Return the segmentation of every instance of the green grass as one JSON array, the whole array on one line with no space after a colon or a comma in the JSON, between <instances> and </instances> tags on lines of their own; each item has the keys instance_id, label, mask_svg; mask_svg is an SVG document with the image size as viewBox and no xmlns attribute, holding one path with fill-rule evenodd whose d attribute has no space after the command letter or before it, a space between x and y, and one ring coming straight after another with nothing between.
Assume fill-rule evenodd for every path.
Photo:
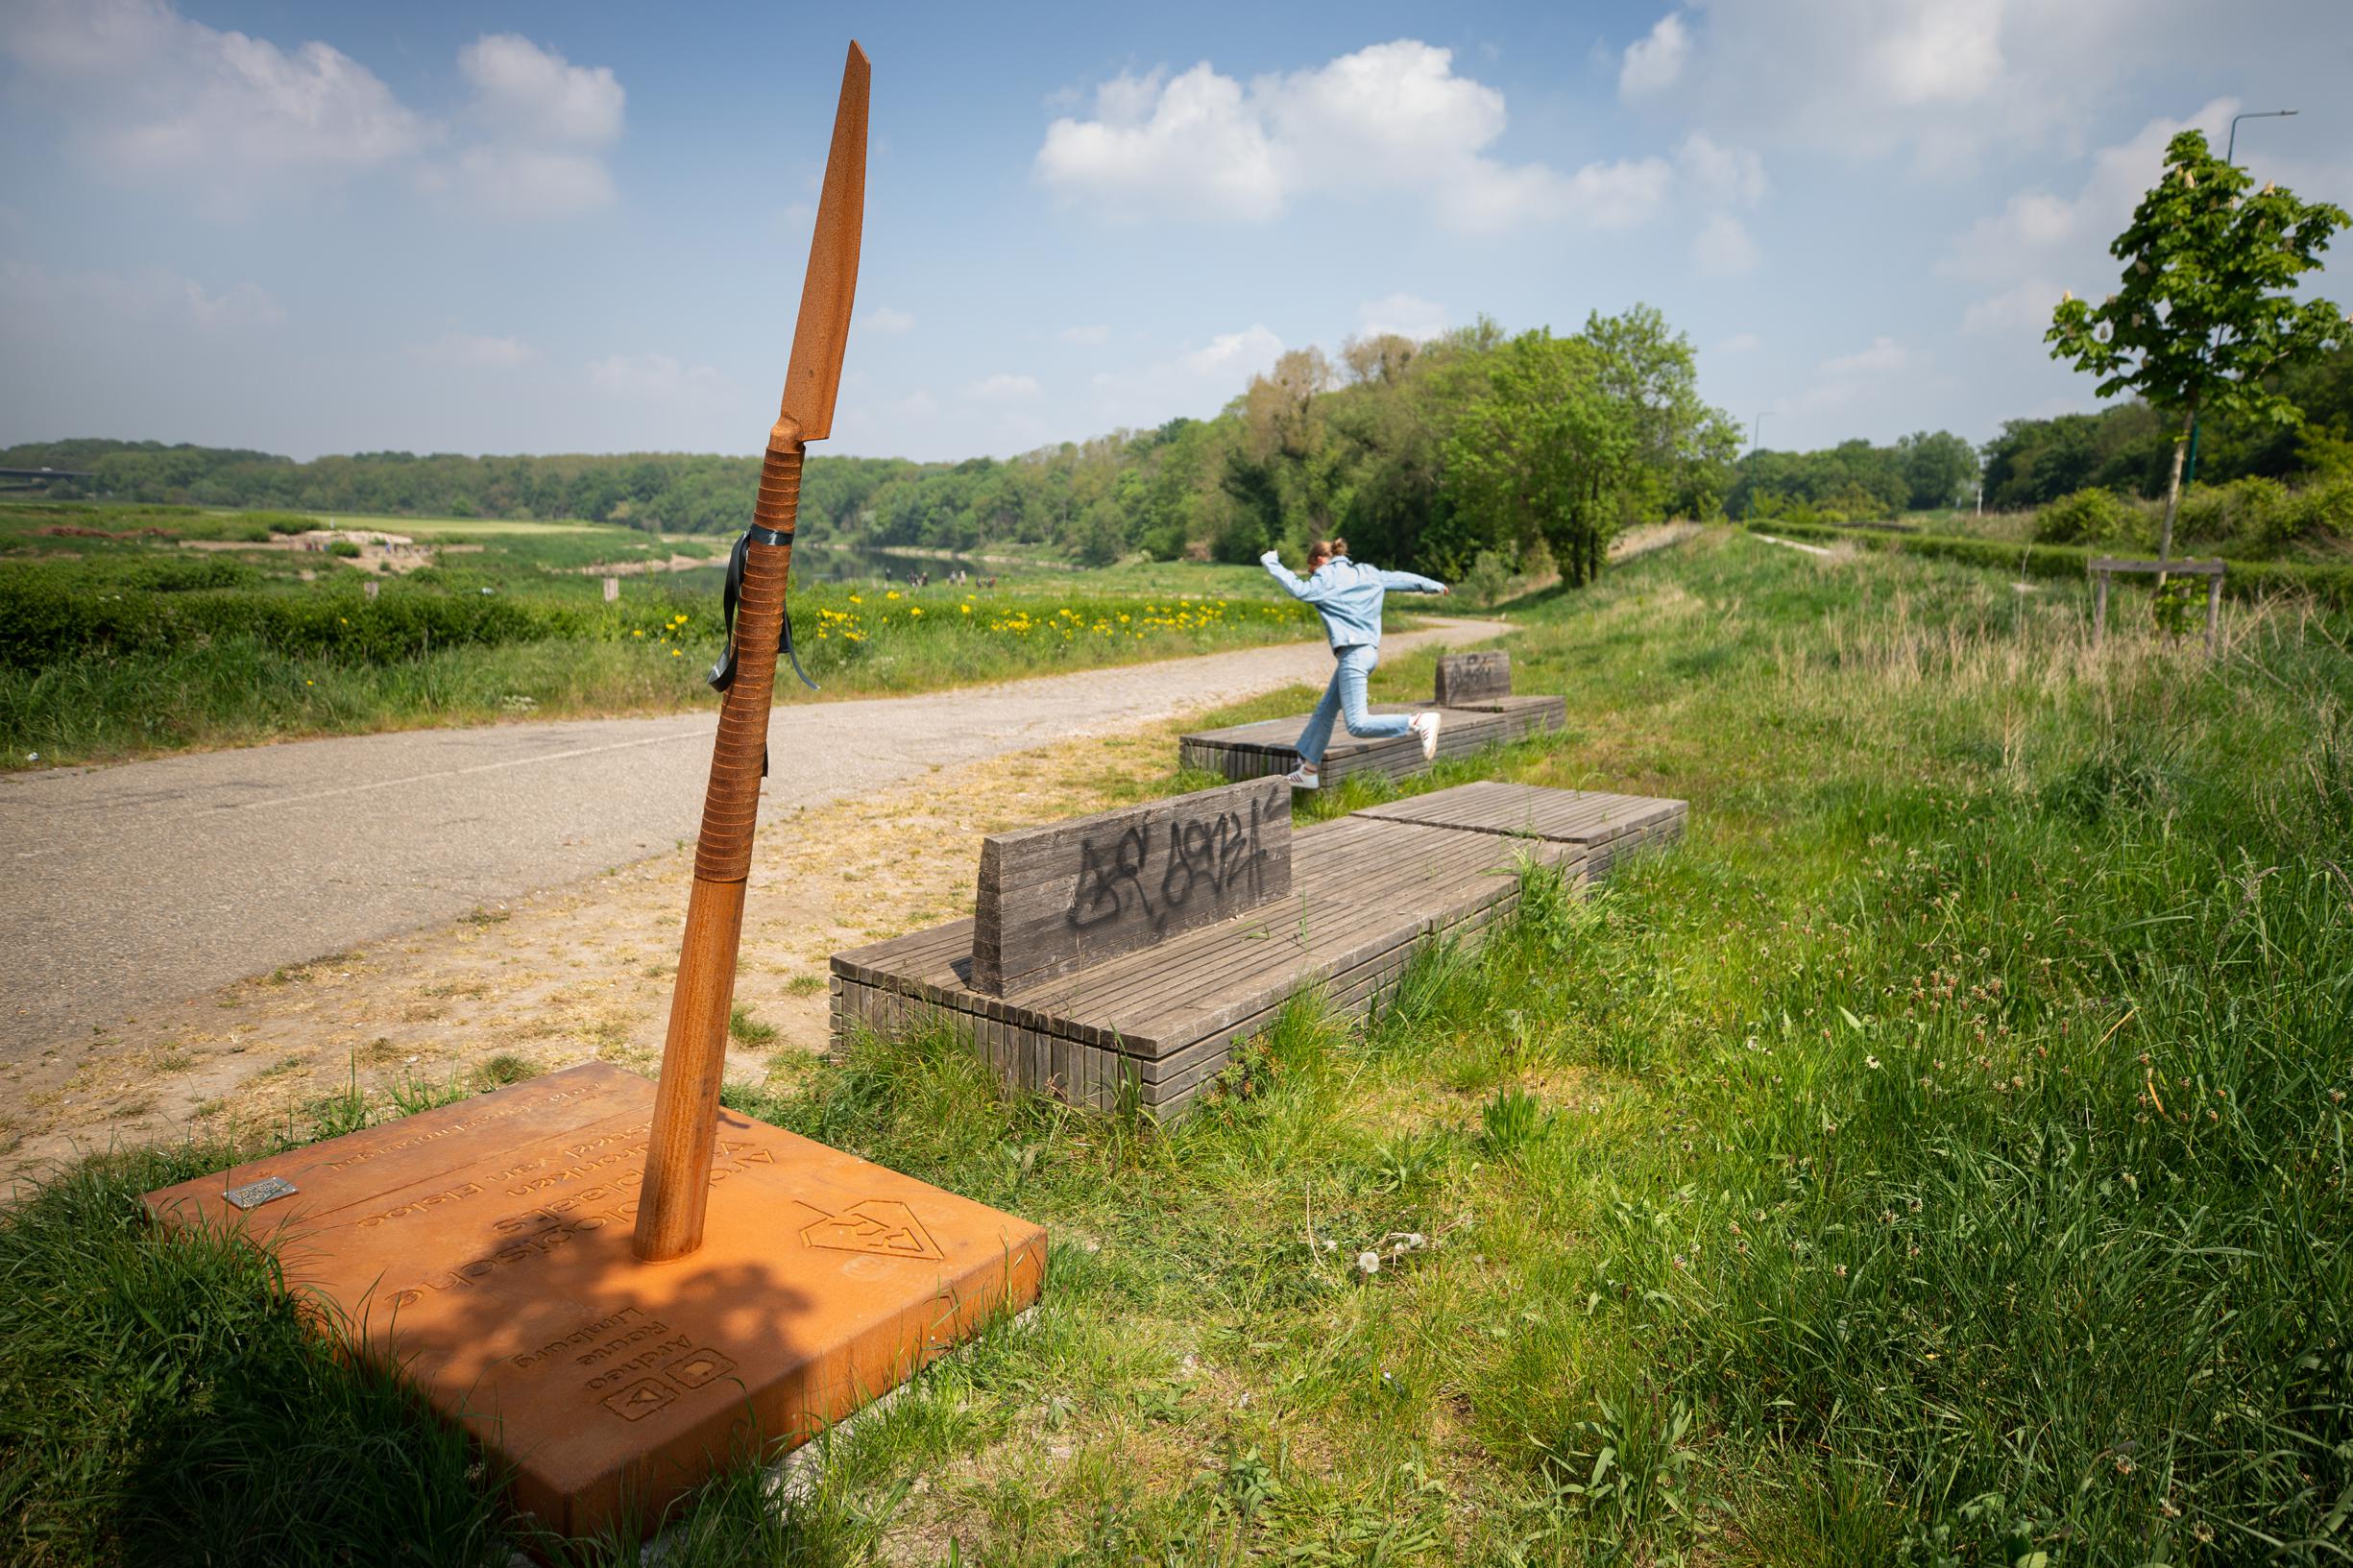
<instances>
[{"instance_id":1,"label":"green grass","mask_svg":"<svg viewBox=\"0 0 2353 1568\"><path fill-rule=\"evenodd\" d=\"M1032 1326L995 1331L830 1446L819 1484L780 1518L740 1473L688 1506L689 1561L766 1561L2069 1564L2343 1562L2353 1497L2353 1223L2343 1184L2353 1045L2353 685L2344 621L2294 606L2233 606L2224 659L2127 634L2089 651L2079 593L2016 594L2001 576L1876 552L1829 564L1721 531L1531 609L1512 650L1522 686L1570 693L1569 733L1487 760L1515 777L1689 798L1691 836L1580 899L1535 874L1519 913L1475 953L1428 949L1379 1019L1343 1026L1305 998L1226 1072L1224 1093L1173 1130L1000 1094L953 1039L868 1040L726 1097L737 1107L1049 1225L1056 1243L1045 1305ZM180 1299L144 1281L191 1266L120 1219L131 1192L207 1159L205 1150L85 1167L0 1222L0 1368L11 1556L59 1562L139 1560L117 1510L141 1435L179 1407L158 1367L201 1389L235 1364L225 1336L177 1311L151 1324L123 1303ZM171 1486L141 1504L192 1541L217 1517L288 1518L360 1559L423 1488L453 1531L484 1505L387 1406L356 1425L365 1381L303 1395L317 1434L401 1448L407 1468L334 1495L296 1496L258 1462L222 1463L204 1497ZM227 1315L272 1302L273 1282L210 1261L201 1300ZM57 1323L109 1324L86 1359Z\"/></svg>"}]
</instances>

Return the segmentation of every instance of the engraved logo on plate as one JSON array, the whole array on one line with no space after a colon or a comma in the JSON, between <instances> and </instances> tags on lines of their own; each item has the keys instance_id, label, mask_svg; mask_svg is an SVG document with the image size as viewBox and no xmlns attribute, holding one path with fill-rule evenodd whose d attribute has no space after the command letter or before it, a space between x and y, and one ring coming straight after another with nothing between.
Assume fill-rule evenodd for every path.
<instances>
[{"instance_id":1,"label":"engraved logo on plate","mask_svg":"<svg viewBox=\"0 0 2353 1568\"><path fill-rule=\"evenodd\" d=\"M810 1246L900 1258L940 1261L943 1255L908 1205L894 1200L868 1199L858 1203L839 1214L807 1226L802 1233L803 1242Z\"/></svg>"},{"instance_id":2,"label":"engraved logo on plate","mask_svg":"<svg viewBox=\"0 0 2353 1568\"><path fill-rule=\"evenodd\" d=\"M675 1397L674 1391L655 1378L644 1378L601 1401L606 1407L625 1419L636 1420L664 1407Z\"/></svg>"},{"instance_id":3,"label":"engraved logo on plate","mask_svg":"<svg viewBox=\"0 0 2353 1568\"><path fill-rule=\"evenodd\" d=\"M736 1365L731 1360L713 1351L697 1349L691 1351L671 1362L663 1369L670 1381L685 1389L696 1388L734 1370Z\"/></svg>"}]
</instances>

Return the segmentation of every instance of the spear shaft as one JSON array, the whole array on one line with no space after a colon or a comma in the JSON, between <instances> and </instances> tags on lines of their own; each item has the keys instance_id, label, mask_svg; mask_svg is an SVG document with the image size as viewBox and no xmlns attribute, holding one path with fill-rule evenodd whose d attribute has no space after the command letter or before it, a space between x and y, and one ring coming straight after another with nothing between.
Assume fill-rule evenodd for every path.
<instances>
[{"instance_id":1,"label":"spear shaft","mask_svg":"<svg viewBox=\"0 0 2353 1568\"><path fill-rule=\"evenodd\" d=\"M752 521L743 545L743 568L733 633L732 676L724 689L633 1241L635 1256L650 1263L687 1256L702 1244L726 1044L778 655L786 628L788 578L806 442L829 435L856 281L861 228L869 62L854 41L848 57L780 415L769 433Z\"/></svg>"}]
</instances>

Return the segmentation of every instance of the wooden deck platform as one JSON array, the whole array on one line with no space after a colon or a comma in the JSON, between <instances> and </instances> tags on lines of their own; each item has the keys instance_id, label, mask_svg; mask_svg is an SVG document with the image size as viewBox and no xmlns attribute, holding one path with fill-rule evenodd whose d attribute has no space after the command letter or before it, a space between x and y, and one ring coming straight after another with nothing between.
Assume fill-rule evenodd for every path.
<instances>
[{"instance_id":1,"label":"wooden deck platform","mask_svg":"<svg viewBox=\"0 0 2353 1568\"><path fill-rule=\"evenodd\" d=\"M972 989L973 921L961 921L833 955L832 1025L837 1044L861 1025L890 1033L942 1014L967 1032L1004 1081L1107 1110L1126 1093L1153 1117L1177 1115L1212 1082L1237 1044L1265 1027L1295 994L1321 989L1335 1011L1364 1012L1395 982L1424 936L1472 937L1517 904L1519 857L1558 866L1574 880L1605 875L1635 845L1670 841L1683 830L1684 803L1477 784L1401 802L1297 834L1291 895L1242 917L1176 933L1155 946L1113 957L1008 1000ZM1408 820L1393 813L1417 807L1430 821Z\"/></svg>"},{"instance_id":2,"label":"wooden deck platform","mask_svg":"<svg viewBox=\"0 0 2353 1568\"><path fill-rule=\"evenodd\" d=\"M1482 781L1360 810L1356 816L1575 844L1584 855L1588 876L1602 877L1619 859L1644 845L1680 838L1687 813L1687 804L1680 800L1554 789L1494 781Z\"/></svg>"},{"instance_id":3,"label":"wooden deck platform","mask_svg":"<svg viewBox=\"0 0 2353 1568\"><path fill-rule=\"evenodd\" d=\"M1180 738L1180 763L1240 780L1289 773L1301 762L1296 744L1307 716L1298 715L1183 735ZM1502 698L1472 708L1438 708L1442 720L1437 758L1459 758L1533 734L1564 728L1565 704L1560 697ZM1395 779L1428 771L1432 762L1422 757L1417 737L1358 738L1336 725L1320 770L1322 780L1335 784L1357 772L1374 771ZM1375 704L1376 713L1404 714L1434 710L1431 704Z\"/></svg>"}]
</instances>

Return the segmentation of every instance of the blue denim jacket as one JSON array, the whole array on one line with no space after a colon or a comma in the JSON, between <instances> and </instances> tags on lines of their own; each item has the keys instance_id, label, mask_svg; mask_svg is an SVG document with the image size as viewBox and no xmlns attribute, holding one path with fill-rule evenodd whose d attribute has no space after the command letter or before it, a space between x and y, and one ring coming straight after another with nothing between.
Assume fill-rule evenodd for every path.
<instances>
[{"instance_id":1,"label":"blue denim jacket","mask_svg":"<svg viewBox=\"0 0 2353 1568\"><path fill-rule=\"evenodd\" d=\"M1275 551L1265 552L1261 563L1291 594L1320 611L1332 647L1379 644L1383 598L1388 591L1431 593L1444 592L1443 585L1425 577L1404 571L1390 571L1355 563L1344 556L1331 559L1304 581L1283 566Z\"/></svg>"}]
</instances>

